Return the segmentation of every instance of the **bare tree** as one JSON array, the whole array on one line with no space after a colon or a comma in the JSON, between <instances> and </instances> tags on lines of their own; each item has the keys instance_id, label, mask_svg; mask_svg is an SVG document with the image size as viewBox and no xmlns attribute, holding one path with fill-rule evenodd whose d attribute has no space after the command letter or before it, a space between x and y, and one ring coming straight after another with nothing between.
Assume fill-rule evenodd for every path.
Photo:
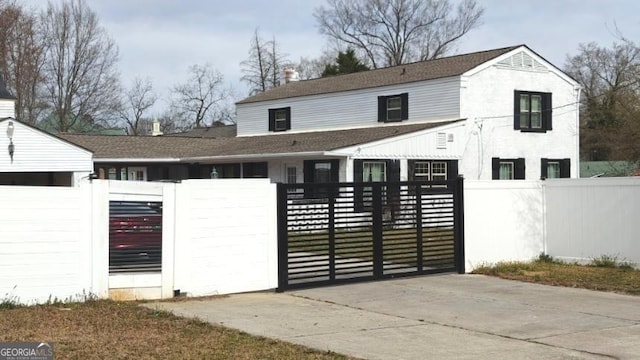
<instances>
[{"instance_id":1,"label":"bare tree","mask_svg":"<svg viewBox=\"0 0 640 360\"><path fill-rule=\"evenodd\" d=\"M286 60L286 54L280 52L278 44L274 36L270 41L266 41L260 37L258 29L256 29L251 40L251 46L249 52L249 57L240 63L244 74L241 79L249 85L251 95L255 94L280 85L283 68L291 64Z\"/></svg>"},{"instance_id":2,"label":"bare tree","mask_svg":"<svg viewBox=\"0 0 640 360\"><path fill-rule=\"evenodd\" d=\"M338 52L327 49L325 49L321 55L315 58L300 57L300 61L291 65L298 71L300 79L305 80L321 77L323 72L327 65L332 64L338 53Z\"/></svg>"},{"instance_id":3,"label":"bare tree","mask_svg":"<svg viewBox=\"0 0 640 360\"><path fill-rule=\"evenodd\" d=\"M0 0L0 50L0 69L4 74L4 78L11 93L16 97L15 110L17 119L24 122L35 125L43 106L38 100L38 90L40 85L44 51L44 44L38 26L37 17L35 13L24 8L13 1Z\"/></svg>"},{"instance_id":4,"label":"bare tree","mask_svg":"<svg viewBox=\"0 0 640 360\"><path fill-rule=\"evenodd\" d=\"M209 64L201 65L195 65L189 66L189 79L184 83L173 86L171 103L175 113L179 114L183 118L191 125L197 127L206 126L212 123L225 113L225 109L229 99L231 91L225 86L223 76Z\"/></svg>"},{"instance_id":5,"label":"bare tree","mask_svg":"<svg viewBox=\"0 0 640 360\"><path fill-rule=\"evenodd\" d=\"M339 45L345 45L356 50L360 58L366 58L373 68L398 65L414 61L438 58L448 53L457 41L475 27L479 26L484 9L478 5L475 0L462 0L455 9L449 0L327 0L328 8L318 7L313 14L318 22L320 32Z\"/></svg>"},{"instance_id":6,"label":"bare tree","mask_svg":"<svg viewBox=\"0 0 640 360\"><path fill-rule=\"evenodd\" d=\"M250 86L250 92L252 95L259 92L267 90L270 86L268 84L270 68L267 44L259 35L258 29L255 29L253 38L251 40L251 46L249 52L249 58L241 62L242 71L244 74L241 79Z\"/></svg>"},{"instance_id":7,"label":"bare tree","mask_svg":"<svg viewBox=\"0 0 640 360\"><path fill-rule=\"evenodd\" d=\"M615 43L609 48L593 43L580 45L578 54L567 59L565 71L580 83L583 88L581 119L581 151L584 159L597 160L640 160L640 148L638 139L640 135L640 89L640 47L631 41L621 38L621 42Z\"/></svg>"},{"instance_id":8,"label":"bare tree","mask_svg":"<svg viewBox=\"0 0 640 360\"><path fill-rule=\"evenodd\" d=\"M125 123L127 127L127 134L136 136L145 134L149 124L149 120L144 118L145 113L151 109L157 100L157 95L154 93L152 81L148 78L144 79L139 78L135 78L132 83L131 87L124 93L122 101L122 107L119 112L120 117Z\"/></svg>"},{"instance_id":9,"label":"bare tree","mask_svg":"<svg viewBox=\"0 0 640 360\"><path fill-rule=\"evenodd\" d=\"M85 121L89 118L91 122L106 124L118 109L120 96L119 80L116 65L118 58L118 51L114 42L100 24L97 15L86 4L84 0L68 0L57 6L50 2L47 9L43 13L41 19L44 32L45 42L48 46L46 51L44 71L45 78L44 87L45 100L52 111L55 131L64 132L70 131L77 121Z\"/></svg>"}]
</instances>

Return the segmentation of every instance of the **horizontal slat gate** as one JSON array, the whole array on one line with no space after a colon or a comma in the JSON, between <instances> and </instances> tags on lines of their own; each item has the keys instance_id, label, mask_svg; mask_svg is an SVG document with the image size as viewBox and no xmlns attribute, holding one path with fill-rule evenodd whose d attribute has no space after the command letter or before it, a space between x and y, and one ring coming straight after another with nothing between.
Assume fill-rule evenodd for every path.
<instances>
[{"instance_id":1,"label":"horizontal slat gate","mask_svg":"<svg viewBox=\"0 0 640 360\"><path fill-rule=\"evenodd\" d=\"M462 178L453 181L431 182L340 183L330 184L278 184L279 291L294 288L325 285L442 272L464 272L462 213Z\"/></svg>"},{"instance_id":2,"label":"horizontal slat gate","mask_svg":"<svg viewBox=\"0 0 640 360\"><path fill-rule=\"evenodd\" d=\"M161 272L162 244L162 202L130 201L109 201L109 270L110 274L120 273Z\"/></svg>"}]
</instances>

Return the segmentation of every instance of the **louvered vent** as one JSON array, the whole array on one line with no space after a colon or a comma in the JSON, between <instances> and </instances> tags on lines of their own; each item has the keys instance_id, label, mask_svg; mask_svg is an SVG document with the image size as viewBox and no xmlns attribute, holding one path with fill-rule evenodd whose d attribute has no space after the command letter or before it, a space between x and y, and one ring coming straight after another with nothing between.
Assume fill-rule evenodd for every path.
<instances>
[{"instance_id":1,"label":"louvered vent","mask_svg":"<svg viewBox=\"0 0 640 360\"><path fill-rule=\"evenodd\" d=\"M524 69L540 70L541 71L546 70L546 68L543 64L539 62L529 55L524 52L520 52L516 54L497 63L502 66Z\"/></svg>"}]
</instances>

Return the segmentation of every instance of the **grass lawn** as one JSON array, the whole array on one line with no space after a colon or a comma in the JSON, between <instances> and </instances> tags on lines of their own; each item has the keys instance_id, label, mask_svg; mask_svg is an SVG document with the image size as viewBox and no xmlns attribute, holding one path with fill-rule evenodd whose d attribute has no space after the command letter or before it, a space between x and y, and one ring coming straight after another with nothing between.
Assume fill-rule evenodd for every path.
<instances>
[{"instance_id":1,"label":"grass lawn","mask_svg":"<svg viewBox=\"0 0 640 360\"><path fill-rule=\"evenodd\" d=\"M573 263L567 263L556 260L547 255L541 255L539 259L529 262L504 262L491 266L483 266L476 269L472 273L496 276L502 278L551 285L590 289L594 290L616 292L634 295L640 295L640 270L636 270L628 263L619 261L614 257L609 256L593 259L589 265L580 265Z\"/></svg>"},{"instance_id":2,"label":"grass lawn","mask_svg":"<svg viewBox=\"0 0 640 360\"><path fill-rule=\"evenodd\" d=\"M386 229L382 231L382 238L384 258L384 262L415 264L417 247L417 229L409 227L398 229ZM423 260L425 264L441 264L448 261L454 263L454 235L452 227L424 227L423 232ZM335 234L335 255L342 258L357 258L366 261L373 261L373 232L367 228L360 229L338 230ZM329 255L329 233L325 232L304 233L288 232L289 253L310 253L318 255Z\"/></svg>"},{"instance_id":3,"label":"grass lawn","mask_svg":"<svg viewBox=\"0 0 640 360\"><path fill-rule=\"evenodd\" d=\"M341 355L313 350L284 342L252 336L242 332L194 320L177 317L169 313L152 310L140 306L135 302L118 302L102 300L62 305L44 305L12 308L10 303L0 303L0 342L27 341L45 341L54 343L54 354L56 359L126 359L130 358L153 359L348 359Z\"/></svg>"}]
</instances>

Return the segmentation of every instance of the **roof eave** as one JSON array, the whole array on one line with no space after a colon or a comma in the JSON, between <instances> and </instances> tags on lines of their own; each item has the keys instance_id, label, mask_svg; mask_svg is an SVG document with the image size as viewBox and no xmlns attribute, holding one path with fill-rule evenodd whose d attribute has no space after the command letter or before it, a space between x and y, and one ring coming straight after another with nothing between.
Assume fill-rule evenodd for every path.
<instances>
[{"instance_id":1,"label":"roof eave","mask_svg":"<svg viewBox=\"0 0 640 360\"><path fill-rule=\"evenodd\" d=\"M115 157L107 158L94 157L94 162L97 163L180 163L182 159L176 158L119 158Z\"/></svg>"},{"instance_id":2,"label":"roof eave","mask_svg":"<svg viewBox=\"0 0 640 360\"><path fill-rule=\"evenodd\" d=\"M186 157L181 159L182 162L196 162L218 160L231 160L247 158L256 159L277 158L288 157L286 158L298 157L321 156L325 156L325 151L309 151L305 152L297 152L275 153L245 154L223 155L206 156L190 157Z\"/></svg>"}]
</instances>

